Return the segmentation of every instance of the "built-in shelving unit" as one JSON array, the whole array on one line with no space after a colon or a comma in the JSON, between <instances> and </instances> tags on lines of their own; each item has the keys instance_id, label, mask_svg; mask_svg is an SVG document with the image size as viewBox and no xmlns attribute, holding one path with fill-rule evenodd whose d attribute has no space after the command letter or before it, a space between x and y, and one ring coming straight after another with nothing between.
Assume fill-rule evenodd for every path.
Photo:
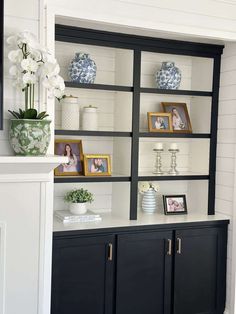
<instances>
[{"instance_id":1,"label":"built-in shelving unit","mask_svg":"<svg viewBox=\"0 0 236 314\"><path fill-rule=\"evenodd\" d=\"M190 205L190 210L194 211L197 207L201 207L201 211L210 214L214 214L216 153L220 60L223 48L222 46L167 40L97 31L62 25L56 25L56 56L60 64L68 93L78 96L81 105L94 105L98 107L100 123L98 131L74 130L60 130L60 104L57 104L55 134L58 137L83 139L85 153L109 153L112 157L112 163L113 175L105 177L55 177L55 183L66 184L64 188L56 184L56 196L60 201L63 192L74 186L87 185L97 193L97 199L101 199L110 204L112 212L132 220L138 219L140 204L138 193L138 181L159 181L161 194L187 194ZM147 122L147 112L161 112L161 102L183 102L187 104L194 133L152 133L148 131ZM67 66L77 51L84 51L89 52L96 63L98 68L95 84L80 84L68 81ZM160 67L161 61L173 60L182 71L182 80L180 90L162 90L155 88L154 74ZM165 149L163 156L163 168L165 172L163 176L154 175L152 171L155 156L152 150L153 146L156 141L163 142ZM173 141L179 144L180 150L178 155L179 175L173 176L168 174L168 166L170 162L169 145Z\"/></svg>"}]
</instances>

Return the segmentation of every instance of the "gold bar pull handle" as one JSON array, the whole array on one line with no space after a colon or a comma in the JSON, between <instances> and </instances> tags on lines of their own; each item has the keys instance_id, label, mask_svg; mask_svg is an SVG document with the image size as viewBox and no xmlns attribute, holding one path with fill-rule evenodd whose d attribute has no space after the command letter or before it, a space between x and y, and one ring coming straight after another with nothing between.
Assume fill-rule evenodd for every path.
<instances>
[{"instance_id":1,"label":"gold bar pull handle","mask_svg":"<svg viewBox=\"0 0 236 314\"><path fill-rule=\"evenodd\" d=\"M171 256L172 254L172 240L171 239L167 239L168 245L167 255Z\"/></svg>"},{"instance_id":2,"label":"gold bar pull handle","mask_svg":"<svg viewBox=\"0 0 236 314\"><path fill-rule=\"evenodd\" d=\"M113 245L110 243L109 242L108 249L109 247L108 254L108 261L112 261L113 259Z\"/></svg>"},{"instance_id":3,"label":"gold bar pull handle","mask_svg":"<svg viewBox=\"0 0 236 314\"><path fill-rule=\"evenodd\" d=\"M177 238L177 254L181 254L182 252L182 239L181 238Z\"/></svg>"}]
</instances>

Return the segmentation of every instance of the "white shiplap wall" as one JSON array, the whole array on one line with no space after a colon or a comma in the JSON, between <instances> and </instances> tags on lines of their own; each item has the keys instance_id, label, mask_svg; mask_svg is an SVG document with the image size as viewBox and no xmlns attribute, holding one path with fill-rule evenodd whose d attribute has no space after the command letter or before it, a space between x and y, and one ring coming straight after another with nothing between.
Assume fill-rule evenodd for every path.
<instances>
[{"instance_id":1,"label":"white shiplap wall","mask_svg":"<svg viewBox=\"0 0 236 314\"><path fill-rule=\"evenodd\" d=\"M229 225L228 244L227 276L227 302L226 307L229 314L234 313L233 305L234 301L234 285L235 281L234 277L235 267L234 269L235 259L233 248L234 234L235 230L233 230L235 217L234 208L235 197L234 193L235 185L235 169L236 127L236 44L226 44L222 58L221 77L219 111L218 134L217 166L216 197L216 212L221 213L231 220L231 224Z\"/></svg>"},{"instance_id":2,"label":"white shiplap wall","mask_svg":"<svg viewBox=\"0 0 236 314\"><path fill-rule=\"evenodd\" d=\"M5 9L4 14L4 82L4 131L0 131L0 155L8 155L13 153L9 145L8 140L8 121L9 115L7 111L9 109L16 109L23 104L21 92L17 92L12 85L12 81L9 74L9 62L7 57L9 50L9 48L6 43L6 39L8 36L20 31L29 30L39 37L39 29L40 7L40 0L23 0L19 2L12 0L8 0L4 2Z\"/></svg>"}]
</instances>

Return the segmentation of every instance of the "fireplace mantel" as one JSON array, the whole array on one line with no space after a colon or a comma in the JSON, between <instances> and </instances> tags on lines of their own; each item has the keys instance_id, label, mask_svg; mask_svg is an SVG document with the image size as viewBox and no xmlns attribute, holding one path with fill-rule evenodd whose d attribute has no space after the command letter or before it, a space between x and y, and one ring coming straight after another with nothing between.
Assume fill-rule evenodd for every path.
<instances>
[{"instance_id":1,"label":"fireplace mantel","mask_svg":"<svg viewBox=\"0 0 236 314\"><path fill-rule=\"evenodd\" d=\"M52 170L62 163L68 162L67 157L59 156L25 157L11 156L0 156L0 264L0 314L18 313L31 314L50 314L51 268L53 204L53 174Z\"/></svg>"}]
</instances>

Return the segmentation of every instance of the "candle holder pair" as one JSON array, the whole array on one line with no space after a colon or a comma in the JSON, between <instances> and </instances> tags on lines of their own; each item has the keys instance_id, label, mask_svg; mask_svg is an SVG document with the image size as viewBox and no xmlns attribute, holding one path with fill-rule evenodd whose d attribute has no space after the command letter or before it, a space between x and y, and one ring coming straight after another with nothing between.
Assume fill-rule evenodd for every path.
<instances>
[{"instance_id":1,"label":"candle holder pair","mask_svg":"<svg viewBox=\"0 0 236 314\"><path fill-rule=\"evenodd\" d=\"M171 153L171 162L170 169L168 172L168 174L173 175L178 175L179 173L179 171L177 169L177 156L176 156L179 151L179 149L171 149L171 148L167 150ZM159 175L163 175L164 173L162 170L162 168L161 153L165 150L162 148L159 149L155 148L153 150L156 154L156 159L153 173Z\"/></svg>"}]
</instances>

